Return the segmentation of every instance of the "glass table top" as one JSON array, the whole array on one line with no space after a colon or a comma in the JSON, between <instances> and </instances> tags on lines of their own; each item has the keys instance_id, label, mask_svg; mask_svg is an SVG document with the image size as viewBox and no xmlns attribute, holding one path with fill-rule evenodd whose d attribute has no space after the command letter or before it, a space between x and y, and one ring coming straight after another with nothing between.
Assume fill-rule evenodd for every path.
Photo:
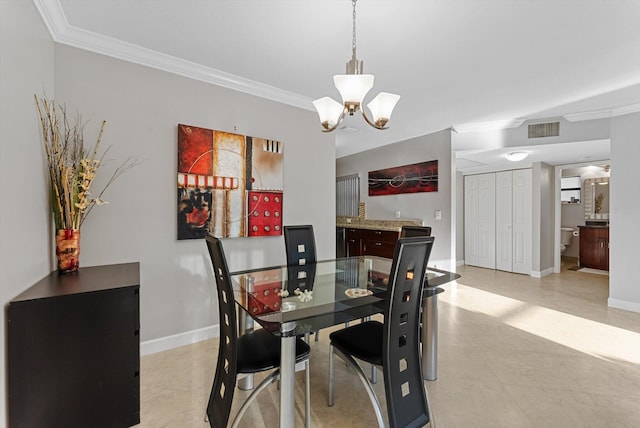
<instances>
[{"instance_id":1,"label":"glass table top","mask_svg":"<svg viewBox=\"0 0 640 428\"><path fill-rule=\"evenodd\" d=\"M290 335L297 335L383 312L385 306L386 288L392 260L373 256L359 256L349 258L321 261L303 266L281 266L257 269L233 273L232 280L236 302L254 318L262 327L271 331L275 334ZM424 298L444 291L439 286L459 278L458 274L429 268L426 275Z\"/></svg>"}]
</instances>

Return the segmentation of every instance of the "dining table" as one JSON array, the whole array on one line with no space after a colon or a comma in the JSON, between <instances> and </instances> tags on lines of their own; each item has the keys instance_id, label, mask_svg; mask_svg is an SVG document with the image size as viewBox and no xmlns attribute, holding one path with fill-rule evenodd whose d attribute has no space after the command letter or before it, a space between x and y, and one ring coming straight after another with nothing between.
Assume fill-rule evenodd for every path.
<instances>
[{"instance_id":1,"label":"dining table","mask_svg":"<svg viewBox=\"0 0 640 428\"><path fill-rule=\"evenodd\" d=\"M274 266L233 272L231 276L236 303L244 310L245 316L240 318L240 329L252 328L254 322L281 339L280 386L280 427L294 427L295 415L295 340L297 336L304 336L322 329L383 313L386 305L387 284L392 263L391 259L374 256L356 256L320 261L299 266ZM423 375L426 380L435 380L437 376L437 294L444 292L443 285L461 278L459 274L438 269L427 268L423 293L422 330L422 357ZM241 387L251 388L253 379L249 377Z\"/></svg>"}]
</instances>

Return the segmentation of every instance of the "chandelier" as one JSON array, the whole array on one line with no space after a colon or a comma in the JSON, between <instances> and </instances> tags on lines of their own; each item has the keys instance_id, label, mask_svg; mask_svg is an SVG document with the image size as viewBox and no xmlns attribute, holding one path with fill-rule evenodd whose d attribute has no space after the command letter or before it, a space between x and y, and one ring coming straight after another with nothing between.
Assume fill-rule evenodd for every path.
<instances>
[{"instance_id":1,"label":"chandelier","mask_svg":"<svg viewBox=\"0 0 640 428\"><path fill-rule=\"evenodd\" d=\"M325 97L315 100L313 104L317 111L323 128L322 132L330 132L335 130L342 121L347 113L351 116L360 109L363 117L368 124L377 129L386 129L386 125L390 118L394 108L401 96L385 92L381 92L367 105L373 117L370 119L361 105L368 91L374 86L374 76L370 74L363 74L363 61L358 61L356 57L356 0L352 0L353 11L352 58L346 65L346 74L334 76L334 83L342 98L342 104L329 97Z\"/></svg>"}]
</instances>

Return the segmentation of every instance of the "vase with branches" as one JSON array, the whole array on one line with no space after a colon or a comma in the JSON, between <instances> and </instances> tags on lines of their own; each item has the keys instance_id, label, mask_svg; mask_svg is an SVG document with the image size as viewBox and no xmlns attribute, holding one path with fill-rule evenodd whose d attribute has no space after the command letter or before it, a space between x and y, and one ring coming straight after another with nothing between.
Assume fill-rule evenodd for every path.
<instances>
[{"instance_id":1,"label":"vase with branches","mask_svg":"<svg viewBox=\"0 0 640 428\"><path fill-rule=\"evenodd\" d=\"M102 122L95 144L85 147L84 136L84 125L79 114L72 118L68 117L65 105L56 105L55 101L34 95L41 127L49 177L49 186L52 212L56 230L56 252L58 259L58 271L63 272L77 271L79 264L79 250L80 228L87 216L96 205L102 205L107 203L103 198L105 191L120 177L135 166L139 162L134 158L129 158L119 165L99 191L94 192L92 186L97 175L103 165L104 158L109 148L101 152L101 143L106 121Z\"/></svg>"}]
</instances>

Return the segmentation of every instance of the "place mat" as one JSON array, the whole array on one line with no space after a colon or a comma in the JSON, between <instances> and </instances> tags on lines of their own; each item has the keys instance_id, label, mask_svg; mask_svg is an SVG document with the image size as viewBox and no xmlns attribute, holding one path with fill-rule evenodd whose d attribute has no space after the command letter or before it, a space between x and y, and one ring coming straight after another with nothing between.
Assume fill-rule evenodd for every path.
<instances>
[{"instance_id":1,"label":"place mat","mask_svg":"<svg viewBox=\"0 0 640 428\"><path fill-rule=\"evenodd\" d=\"M368 289L358 288L351 288L346 290L345 289L345 294L347 297L354 298L362 297L372 295L373 293L372 291Z\"/></svg>"}]
</instances>

